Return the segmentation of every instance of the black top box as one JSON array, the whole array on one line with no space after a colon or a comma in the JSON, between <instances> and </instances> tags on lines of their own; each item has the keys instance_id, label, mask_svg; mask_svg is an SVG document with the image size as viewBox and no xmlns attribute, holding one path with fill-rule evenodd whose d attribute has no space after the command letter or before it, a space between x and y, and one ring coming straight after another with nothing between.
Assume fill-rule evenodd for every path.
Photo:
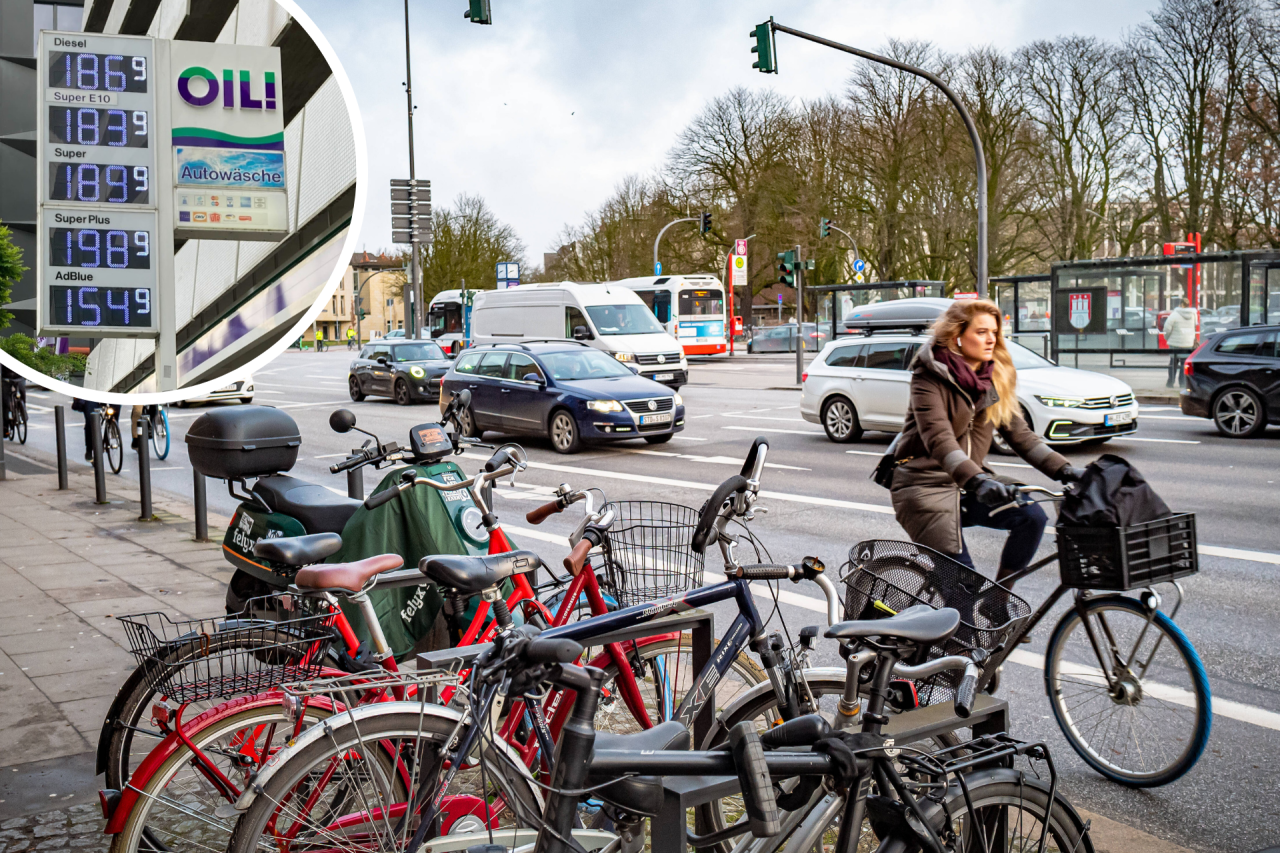
<instances>
[{"instance_id":1,"label":"black top box","mask_svg":"<svg viewBox=\"0 0 1280 853\"><path fill-rule=\"evenodd\" d=\"M241 405L210 411L200 416L187 431L185 439L193 469L207 477L230 480L288 472L296 462L301 442L300 432L293 418L281 410L266 406Z\"/></svg>"}]
</instances>

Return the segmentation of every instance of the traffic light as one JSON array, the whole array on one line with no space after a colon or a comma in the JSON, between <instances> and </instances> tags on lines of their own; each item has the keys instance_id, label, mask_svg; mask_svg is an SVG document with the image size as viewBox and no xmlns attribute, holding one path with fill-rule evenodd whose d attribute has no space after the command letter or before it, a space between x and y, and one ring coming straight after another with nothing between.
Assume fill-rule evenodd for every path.
<instances>
[{"instance_id":1,"label":"traffic light","mask_svg":"<svg viewBox=\"0 0 1280 853\"><path fill-rule=\"evenodd\" d=\"M491 14L490 0L469 0L469 10L464 13L464 18L470 19L472 23L492 25Z\"/></svg>"},{"instance_id":2,"label":"traffic light","mask_svg":"<svg viewBox=\"0 0 1280 853\"><path fill-rule=\"evenodd\" d=\"M795 276L797 264L796 254L794 250L790 250L783 253L778 253L777 256L779 263L779 283L794 288L796 280Z\"/></svg>"},{"instance_id":3,"label":"traffic light","mask_svg":"<svg viewBox=\"0 0 1280 853\"><path fill-rule=\"evenodd\" d=\"M363 320L366 315L365 308L365 297L363 293L356 295L355 299L354 310L359 319Z\"/></svg>"},{"instance_id":4,"label":"traffic light","mask_svg":"<svg viewBox=\"0 0 1280 853\"><path fill-rule=\"evenodd\" d=\"M700 214L700 233L705 234L711 230L711 212L705 211Z\"/></svg>"},{"instance_id":5,"label":"traffic light","mask_svg":"<svg viewBox=\"0 0 1280 853\"><path fill-rule=\"evenodd\" d=\"M833 222L829 219L824 217L820 219L820 238L825 239L830 235L830 227Z\"/></svg>"},{"instance_id":6,"label":"traffic light","mask_svg":"<svg viewBox=\"0 0 1280 853\"><path fill-rule=\"evenodd\" d=\"M750 51L758 55L757 61L753 63L752 67L757 69L764 73L777 73L772 27L773 17L766 22L761 24L754 28L750 35L755 39L756 44Z\"/></svg>"}]
</instances>

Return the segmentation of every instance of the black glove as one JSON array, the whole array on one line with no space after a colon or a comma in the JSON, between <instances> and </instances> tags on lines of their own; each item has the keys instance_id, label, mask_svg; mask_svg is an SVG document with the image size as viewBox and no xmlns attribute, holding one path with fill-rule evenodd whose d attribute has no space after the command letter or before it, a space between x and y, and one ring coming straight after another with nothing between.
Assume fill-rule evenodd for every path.
<instances>
[{"instance_id":1,"label":"black glove","mask_svg":"<svg viewBox=\"0 0 1280 853\"><path fill-rule=\"evenodd\" d=\"M1009 503L1015 500L1018 490L1013 486L1004 484L985 472L973 476L965 485L965 490L974 494L977 501L985 506L993 507Z\"/></svg>"},{"instance_id":2,"label":"black glove","mask_svg":"<svg viewBox=\"0 0 1280 853\"><path fill-rule=\"evenodd\" d=\"M1055 478L1061 483L1068 484L1078 482L1086 475L1086 469L1077 467L1067 464L1060 469Z\"/></svg>"}]
</instances>

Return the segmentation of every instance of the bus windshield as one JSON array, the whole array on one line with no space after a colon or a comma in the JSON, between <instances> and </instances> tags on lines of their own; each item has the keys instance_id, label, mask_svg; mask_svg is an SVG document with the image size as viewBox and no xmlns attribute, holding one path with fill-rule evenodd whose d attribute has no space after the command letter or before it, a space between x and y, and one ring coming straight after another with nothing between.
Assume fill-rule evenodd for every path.
<instances>
[{"instance_id":1,"label":"bus windshield","mask_svg":"<svg viewBox=\"0 0 1280 853\"><path fill-rule=\"evenodd\" d=\"M605 305L587 306L586 310L599 333L604 336L660 333L666 330L660 325L652 312L643 305L625 304L621 305Z\"/></svg>"},{"instance_id":2,"label":"bus windshield","mask_svg":"<svg viewBox=\"0 0 1280 853\"><path fill-rule=\"evenodd\" d=\"M688 290L679 293L678 302L678 312L680 317L721 317L724 313L724 300L722 292L713 290Z\"/></svg>"},{"instance_id":3,"label":"bus windshield","mask_svg":"<svg viewBox=\"0 0 1280 853\"><path fill-rule=\"evenodd\" d=\"M429 307L429 327L432 334L459 333L463 331L462 325L461 306L455 303L438 303Z\"/></svg>"}]
</instances>

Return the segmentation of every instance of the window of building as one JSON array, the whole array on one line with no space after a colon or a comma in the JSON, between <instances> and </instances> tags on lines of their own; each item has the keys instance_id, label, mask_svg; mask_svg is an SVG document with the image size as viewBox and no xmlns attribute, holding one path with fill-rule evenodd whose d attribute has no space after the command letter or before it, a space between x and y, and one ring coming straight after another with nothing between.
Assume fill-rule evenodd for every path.
<instances>
[{"instance_id":1,"label":"window of building","mask_svg":"<svg viewBox=\"0 0 1280 853\"><path fill-rule=\"evenodd\" d=\"M53 30L79 32L82 28L83 6L36 2L33 9L34 26L33 41L33 55L38 53L39 41L39 34L41 30Z\"/></svg>"}]
</instances>

